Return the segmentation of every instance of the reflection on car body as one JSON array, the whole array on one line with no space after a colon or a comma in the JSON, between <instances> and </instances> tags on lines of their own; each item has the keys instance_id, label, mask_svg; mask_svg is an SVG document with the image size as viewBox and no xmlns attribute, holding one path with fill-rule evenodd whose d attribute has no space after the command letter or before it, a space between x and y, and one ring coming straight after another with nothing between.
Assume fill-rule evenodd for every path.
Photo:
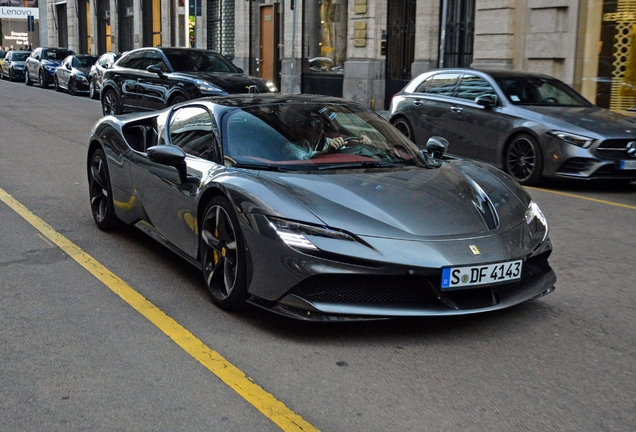
<instances>
[{"instance_id":1,"label":"reflection on car body","mask_svg":"<svg viewBox=\"0 0 636 432\"><path fill-rule=\"evenodd\" d=\"M636 180L636 157L628 153L630 143L636 143L636 120L595 106L567 85L546 75L507 71L482 71L470 69L444 69L425 73L412 80L392 101L389 114L391 122L419 146L424 146L429 136L442 135L451 142L450 152L454 155L488 162L500 167L523 184L535 184L543 177L622 180L627 182Z\"/></svg>"},{"instance_id":2,"label":"reflection on car body","mask_svg":"<svg viewBox=\"0 0 636 432\"><path fill-rule=\"evenodd\" d=\"M547 221L528 193L506 174L489 165L441 159L448 145L444 139L432 137L424 154L381 116L352 102L313 95L268 95L262 94L197 99L156 112L105 117L96 124L89 140L87 163L91 207L96 224L107 231L123 222L137 227L199 268L213 301L222 308L237 309L248 303L294 318L310 320L371 319L383 317L466 314L505 308L552 292L557 279L547 260L552 251ZM307 121L319 121L347 140L347 146L306 159L296 159L283 149L308 137Z\"/></svg>"}]
</instances>

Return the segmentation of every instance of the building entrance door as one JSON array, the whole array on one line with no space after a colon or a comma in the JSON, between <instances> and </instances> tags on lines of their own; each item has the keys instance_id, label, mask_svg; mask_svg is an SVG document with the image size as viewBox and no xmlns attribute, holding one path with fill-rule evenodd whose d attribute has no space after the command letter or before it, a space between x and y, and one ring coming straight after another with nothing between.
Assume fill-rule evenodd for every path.
<instances>
[{"instance_id":1,"label":"building entrance door","mask_svg":"<svg viewBox=\"0 0 636 432\"><path fill-rule=\"evenodd\" d=\"M415 22L416 0L388 0L387 48L386 53L386 79L384 108L387 109L390 103L392 96L404 87L411 80L411 66L414 60L415 34Z\"/></svg>"},{"instance_id":2,"label":"building entrance door","mask_svg":"<svg viewBox=\"0 0 636 432\"><path fill-rule=\"evenodd\" d=\"M260 9L260 39L259 44L260 48L259 57L259 76L263 78L268 79L280 87L278 66L279 24L278 18L279 14L279 2L274 4L262 5Z\"/></svg>"}]
</instances>

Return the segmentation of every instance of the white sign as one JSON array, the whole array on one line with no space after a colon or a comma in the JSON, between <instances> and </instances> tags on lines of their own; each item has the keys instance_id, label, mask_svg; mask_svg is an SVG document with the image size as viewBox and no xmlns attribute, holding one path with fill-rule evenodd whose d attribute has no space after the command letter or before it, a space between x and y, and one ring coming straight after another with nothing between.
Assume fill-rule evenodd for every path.
<instances>
[{"instance_id":1,"label":"white sign","mask_svg":"<svg viewBox=\"0 0 636 432\"><path fill-rule=\"evenodd\" d=\"M39 8L11 7L0 7L0 18L7 19L22 19L26 20L29 15L33 16L35 20L39 20Z\"/></svg>"}]
</instances>

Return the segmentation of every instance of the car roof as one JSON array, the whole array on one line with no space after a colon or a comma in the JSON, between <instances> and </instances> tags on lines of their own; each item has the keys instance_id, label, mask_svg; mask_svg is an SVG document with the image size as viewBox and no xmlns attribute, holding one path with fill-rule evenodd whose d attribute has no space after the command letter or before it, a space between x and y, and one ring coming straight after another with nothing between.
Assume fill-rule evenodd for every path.
<instances>
[{"instance_id":1,"label":"car roof","mask_svg":"<svg viewBox=\"0 0 636 432\"><path fill-rule=\"evenodd\" d=\"M507 77L521 77L552 78L551 76L544 74L513 70L493 69L469 68L443 68L428 71L424 73L428 73L446 72L453 73L453 72L460 73L470 73L479 72L490 76L494 78Z\"/></svg>"}]
</instances>

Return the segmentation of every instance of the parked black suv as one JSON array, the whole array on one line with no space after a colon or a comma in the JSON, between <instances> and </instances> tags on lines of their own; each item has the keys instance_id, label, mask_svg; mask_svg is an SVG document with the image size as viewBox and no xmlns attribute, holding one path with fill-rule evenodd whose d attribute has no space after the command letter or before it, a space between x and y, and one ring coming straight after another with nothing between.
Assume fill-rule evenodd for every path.
<instances>
[{"instance_id":1,"label":"parked black suv","mask_svg":"<svg viewBox=\"0 0 636 432\"><path fill-rule=\"evenodd\" d=\"M278 91L274 84L262 78L247 76L220 53L205 50L188 48L158 48L137 49L124 54L113 66L105 71L101 94L102 109L105 115L127 112L161 109L179 102L206 96L223 95L238 93L269 93Z\"/></svg>"},{"instance_id":2,"label":"parked black suv","mask_svg":"<svg viewBox=\"0 0 636 432\"><path fill-rule=\"evenodd\" d=\"M56 69L67 56L76 54L74 52L65 48L47 47L37 47L26 60L25 67L25 82L27 86L31 86L34 82L38 82L41 88L46 88L54 82L54 74Z\"/></svg>"}]
</instances>

